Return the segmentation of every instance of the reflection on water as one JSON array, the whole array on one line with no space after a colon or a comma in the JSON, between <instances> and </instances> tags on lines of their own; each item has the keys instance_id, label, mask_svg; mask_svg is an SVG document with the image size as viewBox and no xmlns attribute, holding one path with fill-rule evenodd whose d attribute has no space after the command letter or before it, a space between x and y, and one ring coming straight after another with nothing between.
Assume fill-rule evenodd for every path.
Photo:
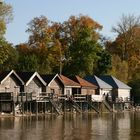
<instances>
[{"instance_id":1,"label":"reflection on water","mask_svg":"<svg viewBox=\"0 0 140 140\"><path fill-rule=\"evenodd\" d=\"M51 115L45 116L41 116L35 117L37 116L27 117L1 117L0 120L0 140L140 140L140 114L126 112L124 113L112 114L107 113L98 115L96 114L69 114L62 116L55 116Z\"/></svg>"}]
</instances>

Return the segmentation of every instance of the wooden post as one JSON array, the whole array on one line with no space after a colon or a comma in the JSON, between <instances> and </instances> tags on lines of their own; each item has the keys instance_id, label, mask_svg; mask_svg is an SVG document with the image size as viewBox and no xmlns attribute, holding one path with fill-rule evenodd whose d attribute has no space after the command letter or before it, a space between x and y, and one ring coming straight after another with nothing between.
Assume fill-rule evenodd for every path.
<instances>
[{"instance_id":1,"label":"wooden post","mask_svg":"<svg viewBox=\"0 0 140 140\"><path fill-rule=\"evenodd\" d=\"M14 99L14 95L15 94L11 93L13 105L13 116L15 116L15 104Z\"/></svg>"},{"instance_id":2,"label":"wooden post","mask_svg":"<svg viewBox=\"0 0 140 140\"><path fill-rule=\"evenodd\" d=\"M113 103L113 112L115 109L115 103Z\"/></svg>"},{"instance_id":3,"label":"wooden post","mask_svg":"<svg viewBox=\"0 0 140 140\"><path fill-rule=\"evenodd\" d=\"M36 115L38 115L38 102L36 100Z\"/></svg>"},{"instance_id":4,"label":"wooden post","mask_svg":"<svg viewBox=\"0 0 140 140\"><path fill-rule=\"evenodd\" d=\"M13 116L15 116L15 102L13 100Z\"/></svg>"},{"instance_id":5,"label":"wooden post","mask_svg":"<svg viewBox=\"0 0 140 140\"><path fill-rule=\"evenodd\" d=\"M66 114L66 99L64 99L64 111Z\"/></svg>"},{"instance_id":6,"label":"wooden post","mask_svg":"<svg viewBox=\"0 0 140 140\"><path fill-rule=\"evenodd\" d=\"M44 115L46 112L46 101L43 103L45 103L44 106Z\"/></svg>"},{"instance_id":7,"label":"wooden post","mask_svg":"<svg viewBox=\"0 0 140 140\"><path fill-rule=\"evenodd\" d=\"M30 100L29 104L30 108L29 112L31 113L29 114L32 114L31 105L32 102Z\"/></svg>"}]
</instances>

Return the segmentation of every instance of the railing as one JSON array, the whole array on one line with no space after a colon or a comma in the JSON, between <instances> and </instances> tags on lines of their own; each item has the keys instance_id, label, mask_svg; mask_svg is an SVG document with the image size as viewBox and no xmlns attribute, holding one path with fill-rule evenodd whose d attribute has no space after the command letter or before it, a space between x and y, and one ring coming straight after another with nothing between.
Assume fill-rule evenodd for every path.
<instances>
[{"instance_id":1,"label":"railing","mask_svg":"<svg viewBox=\"0 0 140 140\"><path fill-rule=\"evenodd\" d=\"M125 102L131 102L129 97L123 97L125 98L121 97L117 97L119 98L116 98L116 103Z\"/></svg>"},{"instance_id":2,"label":"railing","mask_svg":"<svg viewBox=\"0 0 140 140\"><path fill-rule=\"evenodd\" d=\"M87 101L87 95L75 94L73 98L74 98L74 100L78 102L79 101L80 102Z\"/></svg>"},{"instance_id":3,"label":"railing","mask_svg":"<svg viewBox=\"0 0 140 140\"><path fill-rule=\"evenodd\" d=\"M67 98L67 95L60 95L59 94L58 99L63 100L67 100L68 96Z\"/></svg>"},{"instance_id":4,"label":"railing","mask_svg":"<svg viewBox=\"0 0 140 140\"><path fill-rule=\"evenodd\" d=\"M53 93L49 93L44 92L40 93L39 92L38 96L33 96L33 100L41 101L50 100L48 99L53 99L54 97Z\"/></svg>"},{"instance_id":5,"label":"railing","mask_svg":"<svg viewBox=\"0 0 140 140\"><path fill-rule=\"evenodd\" d=\"M16 100L20 102L31 101L32 99L32 93L22 92L21 91L18 95L13 97L15 101L16 101Z\"/></svg>"}]
</instances>

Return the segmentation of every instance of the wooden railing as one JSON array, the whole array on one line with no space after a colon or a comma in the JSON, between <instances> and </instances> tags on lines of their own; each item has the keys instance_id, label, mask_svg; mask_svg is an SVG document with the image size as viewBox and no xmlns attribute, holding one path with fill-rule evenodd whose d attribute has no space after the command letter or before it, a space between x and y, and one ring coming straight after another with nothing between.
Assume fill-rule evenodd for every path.
<instances>
[{"instance_id":1,"label":"wooden railing","mask_svg":"<svg viewBox=\"0 0 140 140\"><path fill-rule=\"evenodd\" d=\"M73 98L74 98L75 101L80 102L87 101L87 95L75 94Z\"/></svg>"}]
</instances>

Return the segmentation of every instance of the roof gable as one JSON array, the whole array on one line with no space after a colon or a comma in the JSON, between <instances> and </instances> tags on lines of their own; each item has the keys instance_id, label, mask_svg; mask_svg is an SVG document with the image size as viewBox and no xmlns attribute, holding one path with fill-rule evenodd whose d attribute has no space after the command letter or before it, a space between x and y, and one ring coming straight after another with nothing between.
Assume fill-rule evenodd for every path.
<instances>
[{"instance_id":1,"label":"roof gable","mask_svg":"<svg viewBox=\"0 0 140 140\"><path fill-rule=\"evenodd\" d=\"M37 77L45 87L46 85L46 83L42 78L37 72L18 72L18 74L25 83L26 87L34 78L35 77Z\"/></svg>"},{"instance_id":2,"label":"roof gable","mask_svg":"<svg viewBox=\"0 0 140 140\"><path fill-rule=\"evenodd\" d=\"M23 86L24 82L14 70L10 70L12 71L5 71L0 73L0 82L1 84L9 77L13 74L21 83Z\"/></svg>"},{"instance_id":3,"label":"roof gable","mask_svg":"<svg viewBox=\"0 0 140 140\"><path fill-rule=\"evenodd\" d=\"M57 74L48 74L46 75L41 75L41 76L43 79L47 84L47 85L53 80L56 75Z\"/></svg>"},{"instance_id":4,"label":"roof gable","mask_svg":"<svg viewBox=\"0 0 140 140\"><path fill-rule=\"evenodd\" d=\"M41 76L48 86L49 86L54 79L58 77L58 78L63 85L62 79L58 76L60 75L56 74L48 74L46 75L41 75Z\"/></svg>"},{"instance_id":5,"label":"roof gable","mask_svg":"<svg viewBox=\"0 0 140 140\"><path fill-rule=\"evenodd\" d=\"M93 83L100 88L105 89L112 89L112 86L102 80L96 76L95 75L93 76L89 76L85 77L86 80L92 83Z\"/></svg>"},{"instance_id":6,"label":"roof gable","mask_svg":"<svg viewBox=\"0 0 140 140\"><path fill-rule=\"evenodd\" d=\"M130 87L126 84L114 77L109 75L107 75L99 77L104 81L111 85L113 88L126 89L131 89L131 87Z\"/></svg>"}]
</instances>

